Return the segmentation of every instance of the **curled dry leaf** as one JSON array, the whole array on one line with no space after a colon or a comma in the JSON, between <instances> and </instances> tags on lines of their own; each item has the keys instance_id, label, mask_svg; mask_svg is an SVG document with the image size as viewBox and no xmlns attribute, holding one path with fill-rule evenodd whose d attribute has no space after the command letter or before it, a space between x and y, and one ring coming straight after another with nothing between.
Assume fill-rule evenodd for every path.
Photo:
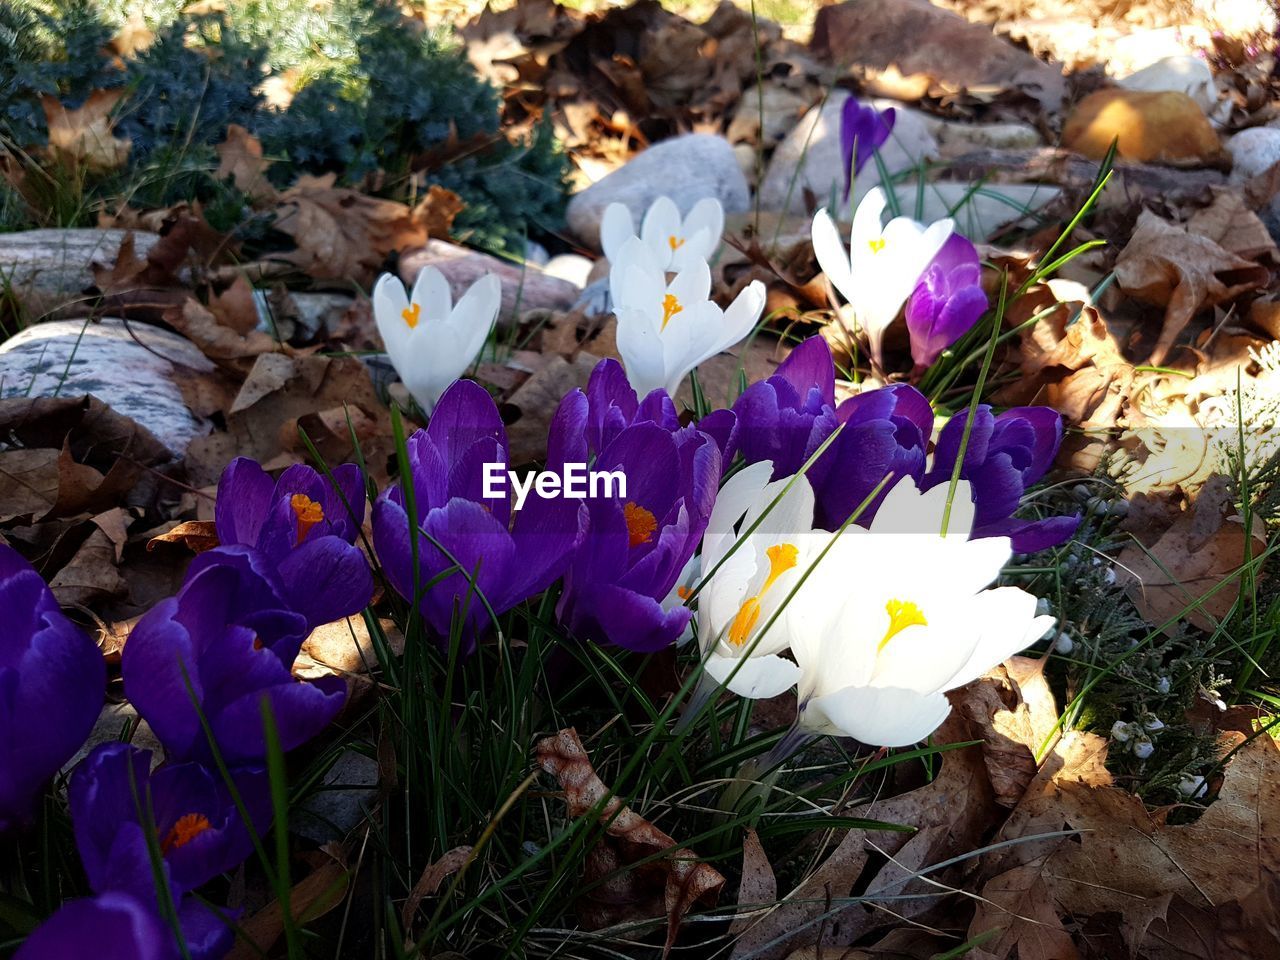
<instances>
[{"instance_id":1,"label":"curled dry leaf","mask_svg":"<svg viewBox=\"0 0 1280 960\"><path fill-rule=\"evenodd\" d=\"M666 953L673 947L683 917L695 904L714 905L726 879L708 864L701 862L693 851L676 847L676 841L626 806L616 795L604 803L599 815L606 832L588 857L584 881L608 880L585 897L579 909L579 921L593 930L629 919L648 919L664 913L667 919ZM585 815L610 793L593 769L590 759L575 730L570 727L537 743L536 756L542 769L556 777L564 791L568 814L572 819ZM665 855L638 866L631 865L656 853Z\"/></svg>"},{"instance_id":2,"label":"curled dry leaf","mask_svg":"<svg viewBox=\"0 0 1280 960\"><path fill-rule=\"evenodd\" d=\"M427 897L435 894L444 880L459 871L469 860L474 848L468 844L451 849L425 869L409 895L402 910L402 924L407 933L412 930L412 922L422 901ZM405 947L409 948L413 945L411 938Z\"/></svg>"},{"instance_id":3,"label":"curled dry leaf","mask_svg":"<svg viewBox=\"0 0 1280 960\"><path fill-rule=\"evenodd\" d=\"M1020 332L1020 349L1015 353L1021 377L995 395L1000 404L1048 404L1061 412L1071 423L1085 427L1110 428L1120 419L1134 380L1134 370L1102 315L1090 307L1085 307L1076 323L1068 324L1069 312L1062 310Z\"/></svg>"},{"instance_id":4,"label":"curled dry leaf","mask_svg":"<svg viewBox=\"0 0 1280 960\"><path fill-rule=\"evenodd\" d=\"M1244 293L1265 288L1271 279L1267 267L1229 252L1208 237L1163 220L1150 211L1144 210L1128 243L1116 259L1115 272L1119 287L1134 298L1165 308L1163 327L1149 357L1149 363L1158 365L1165 360L1179 335L1197 312L1204 307L1225 303Z\"/></svg>"},{"instance_id":5,"label":"curled dry leaf","mask_svg":"<svg viewBox=\"0 0 1280 960\"><path fill-rule=\"evenodd\" d=\"M326 860L312 872L293 886L289 896L289 906L296 926L301 926L313 922L341 904L345 898L351 879L351 874L345 862L345 851L336 844L327 844L321 851ZM284 912L278 899L273 901L239 924L236 945L227 956L227 960L254 960L270 953L271 948L284 931Z\"/></svg>"},{"instance_id":6,"label":"curled dry leaf","mask_svg":"<svg viewBox=\"0 0 1280 960\"><path fill-rule=\"evenodd\" d=\"M180 522L166 532L153 537L146 543L146 550L151 553L161 544L178 544L197 554L220 546L214 522L197 520Z\"/></svg>"},{"instance_id":7,"label":"curled dry leaf","mask_svg":"<svg viewBox=\"0 0 1280 960\"><path fill-rule=\"evenodd\" d=\"M1234 576L1245 561L1247 548L1255 558L1265 549L1266 531L1255 515L1252 546L1247 545L1242 518L1235 513L1229 479L1217 474L1206 481L1194 503L1169 526L1164 527L1148 548L1145 544L1156 531L1141 531L1137 541L1124 549L1116 562L1118 578L1147 620L1158 625L1180 616L1193 602L1200 605L1186 615L1194 623L1206 629L1213 629L1209 618L1220 619L1227 614L1239 593L1239 580ZM1137 534L1144 511L1135 518L1126 518L1126 529Z\"/></svg>"},{"instance_id":8,"label":"curled dry leaf","mask_svg":"<svg viewBox=\"0 0 1280 960\"><path fill-rule=\"evenodd\" d=\"M235 372L243 372L250 360L265 354L288 349L268 334L254 328L243 332L225 323L211 310L189 295L181 304L167 309L164 314L164 321L192 341L212 361Z\"/></svg>"},{"instance_id":9,"label":"curled dry leaf","mask_svg":"<svg viewBox=\"0 0 1280 960\"><path fill-rule=\"evenodd\" d=\"M92 92L81 107L68 110L55 96L43 95L41 101L47 124L48 142L47 150L53 160L75 166L81 166L100 171L110 171L123 166L127 159L131 144L130 140L114 136L111 113L124 94L124 87L111 90L97 90Z\"/></svg>"},{"instance_id":10,"label":"curled dry leaf","mask_svg":"<svg viewBox=\"0 0 1280 960\"><path fill-rule=\"evenodd\" d=\"M260 141L239 124L229 124L226 140L215 147L220 161L214 176L220 180L230 179L236 188L256 203L269 205L277 200L278 193L267 178L266 173L271 161L265 158Z\"/></svg>"},{"instance_id":11,"label":"curled dry leaf","mask_svg":"<svg viewBox=\"0 0 1280 960\"><path fill-rule=\"evenodd\" d=\"M1042 745L1051 745L1055 736L1057 712L1054 696L1044 676L1045 661L1013 656L1006 664L996 667L983 677L954 694L955 705L981 732L983 757L997 803L1012 808L1021 800L1038 767L1036 757Z\"/></svg>"}]
</instances>

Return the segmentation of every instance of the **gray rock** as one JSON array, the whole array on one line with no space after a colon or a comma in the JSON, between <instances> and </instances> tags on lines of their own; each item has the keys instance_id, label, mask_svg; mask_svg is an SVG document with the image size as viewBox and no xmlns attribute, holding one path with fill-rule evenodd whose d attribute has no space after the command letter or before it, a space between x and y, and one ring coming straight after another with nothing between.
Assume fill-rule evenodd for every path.
<instances>
[{"instance_id":1,"label":"gray rock","mask_svg":"<svg viewBox=\"0 0 1280 960\"><path fill-rule=\"evenodd\" d=\"M378 773L376 761L362 754L349 750L343 752L325 776L322 787L307 798L291 817L289 825L291 832L318 843L342 839L361 822L376 802Z\"/></svg>"},{"instance_id":2,"label":"gray rock","mask_svg":"<svg viewBox=\"0 0 1280 960\"><path fill-rule=\"evenodd\" d=\"M1240 185L1261 174L1280 161L1280 129L1269 127L1257 127L1241 131L1230 138L1226 145L1232 160L1232 168L1229 178L1230 183ZM1280 216L1280 197L1275 197L1260 213L1274 237L1278 233L1270 228Z\"/></svg>"},{"instance_id":3,"label":"gray rock","mask_svg":"<svg viewBox=\"0 0 1280 960\"><path fill-rule=\"evenodd\" d=\"M568 281L581 289L587 285L594 266L593 261L579 254L560 254L550 259L543 269L548 276L556 277Z\"/></svg>"},{"instance_id":4,"label":"gray rock","mask_svg":"<svg viewBox=\"0 0 1280 960\"><path fill-rule=\"evenodd\" d=\"M131 418L151 432L176 455L183 455L191 439L209 432L210 424L190 413L175 379L186 370L212 372L213 365L191 342L174 333L142 323L107 318L100 321L62 320L32 325L0 345L0 397L27 396L33 397L94 395L117 412Z\"/></svg>"},{"instance_id":5,"label":"gray rock","mask_svg":"<svg viewBox=\"0 0 1280 960\"><path fill-rule=\"evenodd\" d=\"M759 190L760 206L766 210L784 210L789 213L803 214L805 210L804 193L806 189L816 195L819 205L826 205L833 194L838 197L843 190L845 174L840 142L841 111L850 94L838 93L830 97L824 105L812 109L775 150ZM881 161L891 176L916 167L921 160L934 160L939 154L938 144L920 113L888 99L868 101L878 109L895 108L896 118L892 134L879 151ZM869 160L856 177L854 192L858 200L880 182L879 165Z\"/></svg>"},{"instance_id":6,"label":"gray rock","mask_svg":"<svg viewBox=\"0 0 1280 960\"><path fill-rule=\"evenodd\" d=\"M114 264L122 241L130 231L118 229L87 229L43 229L0 234L0 275L31 319L37 319L51 312L85 299L84 291L94 285L91 267L94 262L108 267ZM134 253L142 257L161 239L155 234L134 231Z\"/></svg>"},{"instance_id":7,"label":"gray rock","mask_svg":"<svg viewBox=\"0 0 1280 960\"><path fill-rule=\"evenodd\" d=\"M502 288L502 303L498 319L499 326L515 323L518 313L536 309L567 310L579 296L580 288L569 281L548 274L532 263L520 265L468 248L440 240L429 240L426 246L400 255L399 275L405 284L412 285L423 266L430 265L440 270L449 282L454 302L477 280L489 272L499 277Z\"/></svg>"},{"instance_id":8,"label":"gray rock","mask_svg":"<svg viewBox=\"0 0 1280 960\"><path fill-rule=\"evenodd\" d=\"M922 116L938 143L942 154L947 157L960 156L975 150L1016 150L1040 147L1043 141L1038 131L1032 125L1017 122L985 124L974 124L943 120Z\"/></svg>"},{"instance_id":9,"label":"gray rock","mask_svg":"<svg viewBox=\"0 0 1280 960\"><path fill-rule=\"evenodd\" d=\"M698 201L707 197L718 198L727 213L744 213L750 206L749 188L732 148L725 138L709 134L687 134L660 142L641 152L627 163L576 195L569 202L566 216L569 229L585 243L598 249L600 224L606 207L613 202L623 202L630 210L637 225L652 202L661 195L668 195L684 214Z\"/></svg>"},{"instance_id":10,"label":"gray rock","mask_svg":"<svg viewBox=\"0 0 1280 960\"><path fill-rule=\"evenodd\" d=\"M120 740L122 734L127 728L133 730L128 741L138 748L151 751L153 766L164 758L164 748L147 723L141 719L133 705L127 702L104 704L99 716L86 741L71 759L63 767L63 771L70 771L98 745Z\"/></svg>"},{"instance_id":11,"label":"gray rock","mask_svg":"<svg viewBox=\"0 0 1280 960\"><path fill-rule=\"evenodd\" d=\"M743 92L736 112L726 134L729 141L735 145L745 142L755 145L763 141L768 148L783 140L805 114L811 104L811 100L776 82L767 82L759 87L753 87ZM761 102L762 98L764 120L761 124Z\"/></svg>"}]
</instances>

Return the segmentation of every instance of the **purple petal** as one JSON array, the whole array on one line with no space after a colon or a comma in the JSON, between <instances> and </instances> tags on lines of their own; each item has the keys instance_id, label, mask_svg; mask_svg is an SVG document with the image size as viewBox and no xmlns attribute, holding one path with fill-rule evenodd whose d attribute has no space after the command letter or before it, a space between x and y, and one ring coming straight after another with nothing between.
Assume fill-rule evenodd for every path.
<instances>
[{"instance_id":1,"label":"purple petal","mask_svg":"<svg viewBox=\"0 0 1280 960\"><path fill-rule=\"evenodd\" d=\"M257 761L266 754L265 728L261 705L264 698L268 701L282 749L287 752L305 743L320 733L337 714L345 702L346 690L344 681L336 677L327 677L311 682L295 680L284 670L276 684L248 692L232 701L212 720L213 732L228 762Z\"/></svg>"},{"instance_id":2,"label":"purple petal","mask_svg":"<svg viewBox=\"0 0 1280 960\"><path fill-rule=\"evenodd\" d=\"M1057 516L1034 521L1009 518L974 529L973 538L1004 536L1010 537L1012 551L1019 553L1032 553L1061 545L1073 538L1082 517L1078 514L1073 516Z\"/></svg>"},{"instance_id":3,"label":"purple petal","mask_svg":"<svg viewBox=\"0 0 1280 960\"><path fill-rule=\"evenodd\" d=\"M219 479L215 509L215 526L220 543L224 545L239 544L256 545L259 534L273 505L275 483L257 462L248 458L238 457L230 462Z\"/></svg>"},{"instance_id":4,"label":"purple petal","mask_svg":"<svg viewBox=\"0 0 1280 960\"><path fill-rule=\"evenodd\" d=\"M479 440L486 438L496 441L502 450L501 462L507 463L509 459L505 429L495 403L484 388L470 380L458 380L445 391L431 416L426 432L448 465L458 462L469 447Z\"/></svg>"},{"instance_id":5,"label":"purple petal","mask_svg":"<svg viewBox=\"0 0 1280 960\"><path fill-rule=\"evenodd\" d=\"M303 543L279 562L278 572L285 599L292 610L303 615L311 629L355 614L367 606L373 594L374 584L368 564L361 550L337 536L326 536Z\"/></svg>"},{"instance_id":6,"label":"purple petal","mask_svg":"<svg viewBox=\"0 0 1280 960\"><path fill-rule=\"evenodd\" d=\"M151 909L134 898L122 893L107 893L94 898L69 901L30 935L16 954L14 960L58 960L91 957L95 960L176 960L179 954L170 932Z\"/></svg>"},{"instance_id":7,"label":"purple petal","mask_svg":"<svg viewBox=\"0 0 1280 960\"><path fill-rule=\"evenodd\" d=\"M784 379L794 387L798 396L804 399L812 389L816 389L825 404L834 404L835 370L829 346L823 337L816 335L807 339L794 349L780 365L774 376Z\"/></svg>"}]
</instances>

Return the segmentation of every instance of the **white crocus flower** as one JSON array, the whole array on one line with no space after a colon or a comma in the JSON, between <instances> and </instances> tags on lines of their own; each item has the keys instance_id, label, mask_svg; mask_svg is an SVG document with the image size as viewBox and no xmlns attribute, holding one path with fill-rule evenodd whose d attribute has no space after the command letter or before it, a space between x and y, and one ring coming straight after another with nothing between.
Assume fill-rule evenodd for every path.
<instances>
[{"instance_id":1,"label":"white crocus flower","mask_svg":"<svg viewBox=\"0 0 1280 960\"><path fill-rule=\"evenodd\" d=\"M727 481L717 497L702 544L702 569L711 574L698 595L698 638L704 654L706 673L735 693L748 698L769 698L784 692L797 682L802 672L795 662L778 655L790 644L786 615L774 619L813 557L832 535L813 529L814 495L806 477L797 477L789 490L783 491L790 478L770 482L773 464L767 460L748 466ZM741 519L740 531L745 531L763 515L760 525L744 538L734 528ZM780 501L770 509L770 504L782 494Z\"/></svg>"},{"instance_id":2,"label":"white crocus flower","mask_svg":"<svg viewBox=\"0 0 1280 960\"><path fill-rule=\"evenodd\" d=\"M418 275L408 298L400 279L384 273L375 286L372 299L375 322L391 362L409 392L426 413L430 413L443 392L469 368L480 352L495 322L501 303L501 282L490 273L475 281L454 306L448 282L439 270L425 265Z\"/></svg>"},{"instance_id":3,"label":"white crocus flower","mask_svg":"<svg viewBox=\"0 0 1280 960\"><path fill-rule=\"evenodd\" d=\"M679 272L699 260L710 260L719 246L724 227L724 211L719 201L713 198L700 199L683 219L677 206L669 197L660 196L650 206L643 219L639 235L659 266L665 271ZM610 263L616 263L627 241L637 235L630 209L624 204L616 202L607 205L601 224L601 245Z\"/></svg>"},{"instance_id":4,"label":"white crocus flower","mask_svg":"<svg viewBox=\"0 0 1280 960\"><path fill-rule=\"evenodd\" d=\"M710 299L711 275L707 261L698 258L684 267L668 282L667 275L641 239L634 236L624 244L610 271L610 291L617 321L617 344L630 383L640 397L659 387L674 396L683 378L700 364L743 340L754 328L765 306L765 289L761 281L753 281L724 311Z\"/></svg>"},{"instance_id":5,"label":"white crocus flower","mask_svg":"<svg viewBox=\"0 0 1280 960\"><path fill-rule=\"evenodd\" d=\"M831 283L851 305L857 323L867 333L872 359L880 366L883 336L954 229L954 220L947 218L926 226L907 217L895 217L882 227L882 215L887 202L883 190L877 186L859 202L852 221L850 249L846 250L837 225L823 208L815 215L812 226L812 240L816 259Z\"/></svg>"},{"instance_id":6,"label":"white crocus flower","mask_svg":"<svg viewBox=\"0 0 1280 960\"><path fill-rule=\"evenodd\" d=\"M949 485L942 484L922 494L909 477L893 487L877 511L869 531L853 525L840 535L788 609L792 650L802 674L799 684L800 726L812 732L846 735L873 746L896 747L914 744L934 732L951 710L944 692L963 686L1042 637L1054 618L1036 615L1036 597L1014 586L988 589L1011 554L1008 538L969 539L974 514L969 483L958 483L945 537L939 534Z\"/></svg>"}]
</instances>

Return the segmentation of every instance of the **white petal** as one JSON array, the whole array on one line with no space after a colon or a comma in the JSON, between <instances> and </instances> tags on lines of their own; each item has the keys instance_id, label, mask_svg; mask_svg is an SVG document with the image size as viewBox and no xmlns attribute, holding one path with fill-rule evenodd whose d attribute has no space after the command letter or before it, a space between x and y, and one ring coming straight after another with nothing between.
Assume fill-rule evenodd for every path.
<instances>
[{"instance_id":1,"label":"white petal","mask_svg":"<svg viewBox=\"0 0 1280 960\"><path fill-rule=\"evenodd\" d=\"M883 212L887 203L887 198L882 188L876 187L868 192L859 203L855 211L851 226L851 246L854 250L869 249L871 242L880 238L883 232L882 223Z\"/></svg>"},{"instance_id":2,"label":"white petal","mask_svg":"<svg viewBox=\"0 0 1280 960\"><path fill-rule=\"evenodd\" d=\"M674 249L671 243L672 237L678 241L682 238L682 229L680 213L675 203L668 196L659 196L652 204L646 213L642 224L640 236L646 245L664 269L669 267Z\"/></svg>"},{"instance_id":3,"label":"white petal","mask_svg":"<svg viewBox=\"0 0 1280 960\"><path fill-rule=\"evenodd\" d=\"M719 246L724 229L724 210L719 201L711 196L698 201L685 217L682 225L684 244L678 252L683 253L691 248L690 254L709 260Z\"/></svg>"},{"instance_id":4,"label":"white petal","mask_svg":"<svg viewBox=\"0 0 1280 960\"><path fill-rule=\"evenodd\" d=\"M606 207L601 223L600 234L603 252L611 263L615 262L625 242L636 234L634 224L630 209L624 204L615 201Z\"/></svg>"},{"instance_id":5,"label":"white petal","mask_svg":"<svg viewBox=\"0 0 1280 960\"><path fill-rule=\"evenodd\" d=\"M816 213L812 224L811 233L815 256L819 265L834 287L848 300L852 302L854 295L854 278L850 259L837 226L824 208Z\"/></svg>"},{"instance_id":6,"label":"white petal","mask_svg":"<svg viewBox=\"0 0 1280 960\"><path fill-rule=\"evenodd\" d=\"M705 672L738 696L750 699L766 699L777 696L794 686L800 677L800 668L790 660L776 655L753 656L742 658L720 656L713 653L706 661Z\"/></svg>"},{"instance_id":7,"label":"white petal","mask_svg":"<svg viewBox=\"0 0 1280 960\"><path fill-rule=\"evenodd\" d=\"M409 304L403 285L397 277L391 274L382 274L378 280L372 293L372 306L376 326L393 365L397 365L397 357L404 355L404 347L411 331L403 316Z\"/></svg>"},{"instance_id":8,"label":"white petal","mask_svg":"<svg viewBox=\"0 0 1280 960\"><path fill-rule=\"evenodd\" d=\"M419 324L438 323L449 317L452 311L452 297L449 283L441 271L434 266L426 265L419 272L415 280L411 300L420 306Z\"/></svg>"},{"instance_id":9,"label":"white petal","mask_svg":"<svg viewBox=\"0 0 1280 960\"><path fill-rule=\"evenodd\" d=\"M451 316L451 327L457 332L460 345L460 361L465 360L462 372L469 368L481 350L495 324L501 306L502 292L500 279L495 274L486 274L474 283L460 299Z\"/></svg>"},{"instance_id":10,"label":"white petal","mask_svg":"<svg viewBox=\"0 0 1280 960\"><path fill-rule=\"evenodd\" d=\"M639 396L645 396L654 389L665 386L666 376L662 341L660 335L648 317L641 311L619 308L614 310L617 318L616 342L629 383Z\"/></svg>"},{"instance_id":11,"label":"white petal","mask_svg":"<svg viewBox=\"0 0 1280 960\"><path fill-rule=\"evenodd\" d=\"M802 706L801 725L820 733L833 733L848 736L868 745L886 747L904 747L918 743L939 727L950 712L950 704L942 694L923 695L914 691L896 688L848 687L825 696L811 699Z\"/></svg>"},{"instance_id":12,"label":"white petal","mask_svg":"<svg viewBox=\"0 0 1280 960\"><path fill-rule=\"evenodd\" d=\"M943 689L954 689L971 681L1039 640L1054 622L1054 618L1047 616L1036 616L1036 597L1016 587L998 587L975 596L971 611L980 629L980 636L977 645L969 658L948 680Z\"/></svg>"}]
</instances>

